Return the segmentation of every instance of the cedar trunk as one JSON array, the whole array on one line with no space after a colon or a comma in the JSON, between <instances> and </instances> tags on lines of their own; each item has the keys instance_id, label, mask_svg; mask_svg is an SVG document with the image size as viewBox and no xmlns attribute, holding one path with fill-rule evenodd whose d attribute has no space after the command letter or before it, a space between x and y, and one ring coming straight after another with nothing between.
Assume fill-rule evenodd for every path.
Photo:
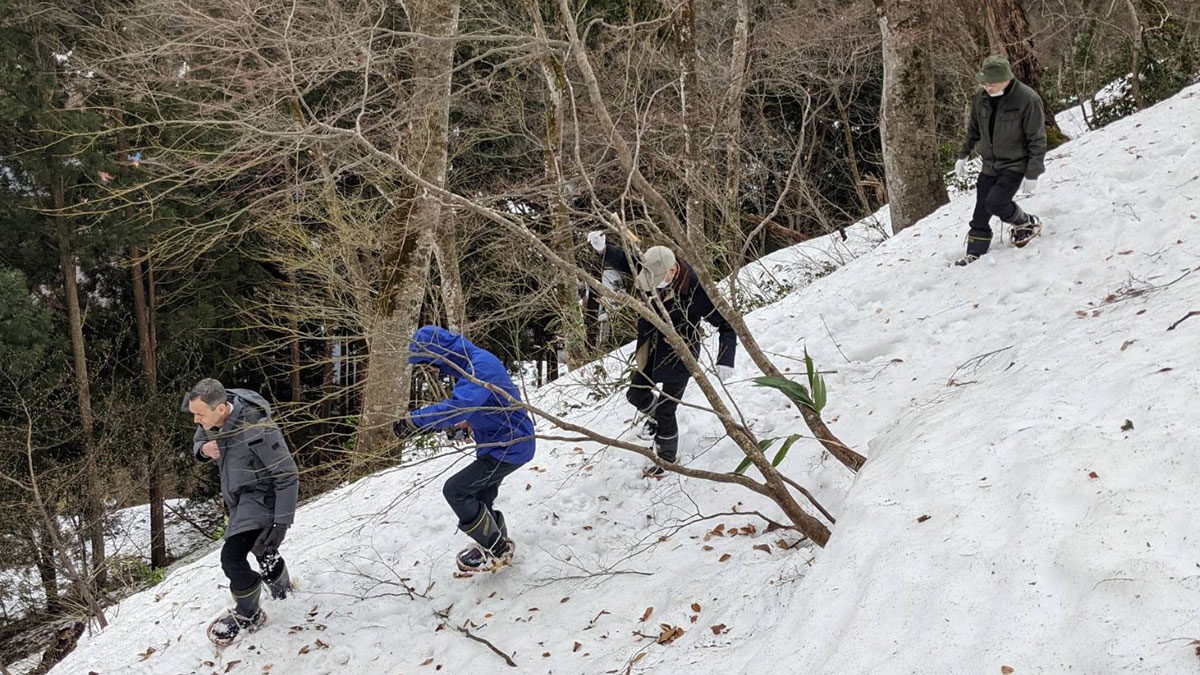
<instances>
[{"instance_id":1,"label":"cedar trunk","mask_svg":"<svg viewBox=\"0 0 1200 675\"><path fill-rule=\"evenodd\" d=\"M985 0L985 11L990 35L995 37L999 47L1010 62L1016 78L1036 91L1041 99L1045 113L1045 125L1047 130L1062 135L1048 102L1042 92L1041 79L1042 67L1033 40L1033 33L1026 14L1019 0Z\"/></svg>"}]
</instances>

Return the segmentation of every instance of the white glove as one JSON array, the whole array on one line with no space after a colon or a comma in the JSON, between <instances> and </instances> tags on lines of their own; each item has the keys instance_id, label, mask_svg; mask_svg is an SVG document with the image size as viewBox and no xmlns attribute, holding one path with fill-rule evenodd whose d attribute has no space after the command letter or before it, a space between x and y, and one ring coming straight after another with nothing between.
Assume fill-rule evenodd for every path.
<instances>
[{"instance_id":1,"label":"white glove","mask_svg":"<svg viewBox=\"0 0 1200 675\"><path fill-rule=\"evenodd\" d=\"M734 369L732 366L722 365L718 364L716 367L716 374L720 382L725 383L733 373Z\"/></svg>"},{"instance_id":2,"label":"white glove","mask_svg":"<svg viewBox=\"0 0 1200 675\"><path fill-rule=\"evenodd\" d=\"M586 236L588 244L598 253L603 253L606 246L606 236L602 231L596 230L588 232Z\"/></svg>"},{"instance_id":3,"label":"white glove","mask_svg":"<svg viewBox=\"0 0 1200 675\"><path fill-rule=\"evenodd\" d=\"M1032 194L1035 192L1037 184L1037 179L1026 178L1022 180L1021 190L1023 194Z\"/></svg>"},{"instance_id":4,"label":"white glove","mask_svg":"<svg viewBox=\"0 0 1200 675\"><path fill-rule=\"evenodd\" d=\"M954 172L957 178L964 181L967 177L967 158L961 158L956 161L954 168Z\"/></svg>"}]
</instances>

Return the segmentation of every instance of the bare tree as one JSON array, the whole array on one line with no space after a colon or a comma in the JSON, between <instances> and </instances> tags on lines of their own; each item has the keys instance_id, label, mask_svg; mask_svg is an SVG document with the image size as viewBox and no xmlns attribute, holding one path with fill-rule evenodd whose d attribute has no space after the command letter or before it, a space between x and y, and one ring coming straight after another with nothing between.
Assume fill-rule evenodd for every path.
<instances>
[{"instance_id":1,"label":"bare tree","mask_svg":"<svg viewBox=\"0 0 1200 675\"><path fill-rule=\"evenodd\" d=\"M984 0L989 35L994 36L997 46L1010 62L1017 79L1037 91L1041 99L1045 113L1045 125L1052 138L1065 140L1057 124L1053 110L1043 92L1042 78L1043 66L1035 45L1033 31L1020 0Z\"/></svg>"}]
</instances>

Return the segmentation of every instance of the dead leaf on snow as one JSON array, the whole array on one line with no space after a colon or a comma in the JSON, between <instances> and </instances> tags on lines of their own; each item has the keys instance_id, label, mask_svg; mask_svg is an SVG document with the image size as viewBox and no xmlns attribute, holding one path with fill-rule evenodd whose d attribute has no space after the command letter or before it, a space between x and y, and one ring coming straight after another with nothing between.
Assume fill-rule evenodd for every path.
<instances>
[{"instance_id":1,"label":"dead leaf on snow","mask_svg":"<svg viewBox=\"0 0 1200 675\"><path fill-rule=\"evenodd\" d=\"M298 654L305 654L309 653L310 649L309 645L305 644L307 645L303 645L298 651Z\"/></svg>"},{"instance_id":2,"label":"dead leaf on snow","mask_svg":"<svg viewBox=\"0 0 1200 675\"><path fill-rule=\"evenodd\" d=\"M145 661L157 651L155 647L149 646L145 652L138 654L142 658L139 660Z\"/></svg>"},{"instance_id":3,"label":"dead leaf on snow","mask_svg":"<svg viewBox=\"0 0 1200 675\"><path fill-rule=\"evenodd\" d=\"M718 635L729 632L725 624L717 624L710 627L714 635Z\"/></svg>"},{"instance_id":4,"label":"dead leaf on snow","mask_svg":"<svg viewBox=\"0 0 1200 675\"><path fill-rule=\"evenodd\" d=\"M639 621L644 623L652 615L653 611L653 607L647 607Z\"/></svg>"},{"instance_id":5,"label":"dead leaf on snow","mask_svg":"<svg viewBox=\"0 0 1200 675\"><path fill-rule=\"evenodd\" d=\"M225 673L229 673L235 666L241 662L240 660L233 660L228 663L224 671Z\"/></svg>"},{"instance_id":6,"label":"dead leaf on snow","mask_svg":"<svg viewBox=\"0 0 1200 675\"><path fill-rule=\"evenodd\" d=\"M424 666L430 665L433 661L433 658L429 657L419 665Z\"/></svg>"},{"instance_id":7,"label":"dead leaf on snow","mask_svg":"<svg viewBox=\"0 0 1200 675\"><path fill-rule=\"evenodd\" d=\"M669 644L673 642L685 633L684 628L677 626L672 626L668 624L659 624L662 630L656 642L661 645Z\"/></svg>"},{"instance_id":8,"label":"dead leaf on snow","mask_svg":"<svg viewBox=\"0 0 1200 675\"><path fill-rule=\"evenodd\" d=\"M772 550L768 544L760 544L753 547L755 550L759 550L769 553L767 554L772 554Z\"/></svg>"},{"instance_id":9,"label":"dead leaf on snow","mask_svg":"<svg viewBox=\"0 0 1200 675\"><path fill-rule=\"evenodd\" d=\"M719 557L719 562L724 562L728 560L732 557L732 555L728 553L726 553Z\"/></svg>"},{"instance_id":10,"label":"dead leaf on snow","mask_svg":"<svg viewBox=\"0 0 1200 675\"><path fill-rule=\"evenodd\" d=\"M573 647L572 651L575 652L579 651L579 650L582 646L580 642L576 641L573 643Z\"/></svg>"},{"instance_id":11,"label":"dead leaf on snow","mask_svg":"<svg viewBox=\"0 0 1200 675\"><path fill-rule=\"evenodd\" d=\"M1004 675L1011 675L1015 670L1011 667L1004 664L1001 668L1001 673Z\"/></svg>"},{"instance_id":12,"label":"dead leaf on snow","mask_svg":"<svg viewBox=\"0 0 1200 675\"><path fill-rule=\"evenodd\" d=\"M702 606L697 603L692 603L689 607L695 612L701 612L702 610Z\"/></svg>"}]
</instances>

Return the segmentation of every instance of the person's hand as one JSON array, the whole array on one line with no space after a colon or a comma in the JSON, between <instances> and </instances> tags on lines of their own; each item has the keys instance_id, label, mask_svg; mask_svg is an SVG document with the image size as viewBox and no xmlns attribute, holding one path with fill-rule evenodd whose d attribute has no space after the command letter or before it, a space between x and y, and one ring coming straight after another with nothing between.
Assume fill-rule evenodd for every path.
<instances>
[{"instance_id":1,"label":"person's hand","mask_svg":"<svg viewBox=\"0 0 1200 675\"><path fill-rule=\"evenodd\" d=\"M401 440L405 440L419 434L420 430L413 424L411 417L407 412L400 419L393 423L392 429L396 437Z\"/></svg>"},{"instance_id":2,"label":"person's hand","mask_svg":"<svg viewBox=\"0 0 1200 675\"><path fill-rule=\"evenodd\" d=\"M723 365L716 365L716 373L719 380L721 383L727 382L732 375L734 370L733 366Z\"/></svg>"},{"instance_id":3,"label":"person's hand","mask_svg":"<svg viewBox=\"0 0 1200 675\"><path fill-rule=\"evenodd\" d=\"M447 438L452 442L458 442L470 440L472 437L472 430L468 422L464 421L455 425L450 429L447 430Z\"/></svg>"},{"instance_id":4,"label":"person's hand","mask_svg":"<svg viewBox=\"0 0 1200 675\"><path fill-rule=\"evenodd\" d=\"M588 244L598 253L603 253L606 246L606 236L602 231L596 230L588 232L586 236Z\"/></svg>"},{"instance_id":5,"label":"person's hand","mask_svg":"<svg viewBox=\"0 0 1200 675\"><path fill-rule=\"evenodd\" d=\"M220 449L216 441L211 440L201 445L201 453L205 456L211 459L219 459L221 455Z\"/></svg>"},{"instance_id":6,"label":"person's hand","mask_svg":"<svg viewBox=\"0 0 1200 675\"><path fill-rule=\"evenodd\" d=\"M251 550L256 557L262 558L269 554L276 554L285 537L289 525L278 523L274 523L271 527L264 529L257 538Z\"/></svg>"},{"instance_id":7,"label":"person's hand","mask_svg":"<svg viewBox=\"0 0 1200 675\"><path fill-rule=\"evenodd\" d=\"M1025 178L1022 182L1021 189L1022 193L1027 195L1035 192L1037 185L1037 179Z\"/></svg>"},{"instance_id":8,"label":"person's hand","mask_svg":"<svg viewBox=\"0 0 1200 675\"><path fill-rule=\"evenodd\" d=\"M957 178L964 181L967 177L967 158L961 158L956 161L954 168L954 172Z\"/></svg>"}]
</instances>

